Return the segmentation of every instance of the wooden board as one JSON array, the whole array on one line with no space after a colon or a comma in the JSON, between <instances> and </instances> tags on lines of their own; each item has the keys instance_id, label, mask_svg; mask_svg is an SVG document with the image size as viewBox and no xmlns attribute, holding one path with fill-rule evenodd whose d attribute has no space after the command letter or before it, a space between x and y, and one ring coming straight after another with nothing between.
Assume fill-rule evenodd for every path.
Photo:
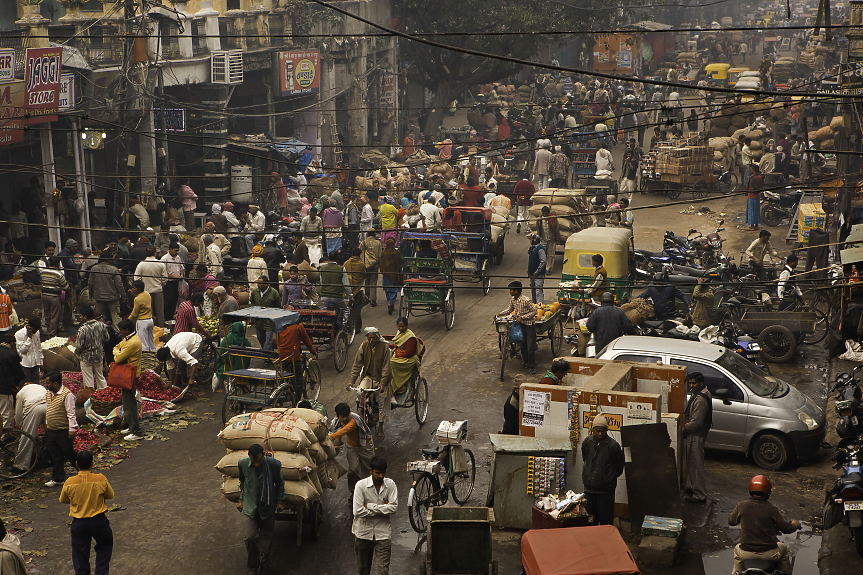
<instances>
[{"instance_id":1,"label":"wooden board","mask_svg":"<svg viewBox=\"0 0 863 575\"><path fill-rule=\"evenodd\" d=\"M632 527L638 529L646 515L682 518L682 512L675 455L671 447L671 440L666 426L660 423L625 427L621 431L622 446L626 449L629 459L626 464L626 485L629 496L629 509Z\"/></svg>"}]
</instances>

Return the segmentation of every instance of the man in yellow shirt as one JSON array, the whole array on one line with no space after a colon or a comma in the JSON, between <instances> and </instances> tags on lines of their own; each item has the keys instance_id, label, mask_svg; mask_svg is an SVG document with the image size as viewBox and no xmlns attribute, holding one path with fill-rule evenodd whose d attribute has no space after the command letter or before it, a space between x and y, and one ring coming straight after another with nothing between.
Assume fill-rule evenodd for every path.
<instances>
[{"instance_id":1,"label":"man in yellow shirt","mask_svg":"<svg viewBox=\"0 0 863 575\"><path fill-rule=\"evenodd\" d=\"M138 406L135 392L141 370L142 346L141 340L135 332L135 326L130 320L126 319L120 322L117 327L123 339L113 350L114 362L120 364L128 363L136 367L135 385L129 390L122 389L122 402L124 423L127 427L121 432L129 434L124 437L124 441L138 441L143 439L143 433L140 426L138 414Z\"/></svg>"},{"instance_id":2,"label":"man in yellow shirt","mask_svg":"<svg viewBox=\"0 0 863 575\"><path fill-rule=\"evenodd\" d=\"M105 500L114 498L114 492L105 475L90 472L93 462L93 454L85 450L77 453L76 465L79 471L77 475L66 480L62 489L59 500L70 505L72 554L73 567L76 575L90 574L89 560L91 540L95 540L96 559L95 564L95 575L108 575L113 546L113 533L106 515L107 507Z\"/></svg>"}]
</instances>

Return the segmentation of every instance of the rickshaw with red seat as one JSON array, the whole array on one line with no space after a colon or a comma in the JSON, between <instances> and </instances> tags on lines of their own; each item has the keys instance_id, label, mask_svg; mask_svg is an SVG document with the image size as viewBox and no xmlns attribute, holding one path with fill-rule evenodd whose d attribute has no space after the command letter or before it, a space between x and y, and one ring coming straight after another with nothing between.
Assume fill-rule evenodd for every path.
<instances>
[{"instance_id":1,"label":"rickshaw with red seat","mask_svg":"<svg viewBox=\"0 0 863 575\"><path fill-rule=\"evenodd\" d=\"M454 323L455 307L455 295L453 287L454 254L459 242L455 235L419 232L407 232L402 235L403 244L402 248L404 284L400 293L399 315L419 317L440 313L444 315L446 330L451 329Z\"/></svg>"},{"instance_id":2,"label":"rickshaw with red seat","mask_svg":"<svg viewBox=\"0 0 863 575\"><path fill-rule=\"evenodd\" d=\"M490 292L491 239L492 209L481 207L462 207L458 206L445 208L443 215L443 230L457 239L458 245L454 258L453 264L454 281L481 283L484 296Z\"/></svg>"}]
</instances>

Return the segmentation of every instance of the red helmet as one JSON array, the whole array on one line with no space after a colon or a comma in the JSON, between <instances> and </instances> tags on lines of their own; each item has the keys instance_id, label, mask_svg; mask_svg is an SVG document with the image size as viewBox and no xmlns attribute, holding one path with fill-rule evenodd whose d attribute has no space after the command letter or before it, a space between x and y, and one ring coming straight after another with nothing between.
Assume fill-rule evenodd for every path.
<instances>
[{"instance_id":1,"label":"red helmet","mask_svg":"<svg viewBox=\"0 0 863 575\"><path fill-rule=\"evenodd\" d=\"M769 498L772 488L770 480L765 475L757 475L750 480L749 485L749 492L751 496L760 496L765 498Z\"/></svg>"}]
</instances>

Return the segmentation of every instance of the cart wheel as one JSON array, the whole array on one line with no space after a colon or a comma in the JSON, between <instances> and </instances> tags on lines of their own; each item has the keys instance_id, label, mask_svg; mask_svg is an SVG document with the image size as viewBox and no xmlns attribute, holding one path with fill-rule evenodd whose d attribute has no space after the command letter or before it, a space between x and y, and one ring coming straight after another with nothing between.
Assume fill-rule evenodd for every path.
<instances>
[{"instance_id":1,"label":"cart wheel","mask_svg":"<svg viewBox=\"0 0 863 575\"><path fill-rule=\"evenodd\" d=\"M283 408L294 407L296 403L294 396L294 392L291 387L287 387L281 391L274 399L272 403L269 407L278 408Z\"/></svg>"},{"instance_id":2,"label":"cart wheel","mask_svg":"<svg viewBox=\"0 0 863 575\"><path fill-rule=\"evenodd\" d=\"M412 485L413 496L411 504L408 509L410 523L415 532L421 533L426 532L427 526L427 522L428 508L438 503L432 500L432 496L439 490L439 485L437 479L429 473L423 472L417 476Z\"/></svg>"},{"instance_id":3,"label":"cart wheel","mask_svg":"<svg viewBox=\"0 0 863 575\"><path fill-rule=\"evenodd\" d=\"M304 390L303 394L304 398L310 401L317 401L320 395L322 380L321 370L320 366L316 360L313 359L308 362L303 374L304 384Z\"/></svg>"},{"instance_id":4,"label":"cart wheel","mask_svg":"<svg viewBox=\"0 0 863 575\"><path fill-rule=\"evenodd\" d=\"M399 312L399 317L406 317L404 318L410 317L411 308L410 303L404 295L400 297Z\"/></svg>"},{"instance_id":5,"label":"cart wheel","mask_svg":"<svg viewBox=\"0 0 863 575\"><path fill-rule=\"evenodd\" d=\"M353 313L350 313L347 323L344 329L348 339L348 347L352 344L355 338L356 334L356 319Z\"/></svg>"},{"instance_id":6,"label":"cart wheel","mask_svg":"<svg viewBox=\"0 0 863 575\"><path fill-rule=\"evenodd\" d=\"M445 326L447 330L452 329L454 323L455 311L455 293L451 292L449 295L449 299L444 303L443 307L443 311L445 322Z\"/></svg>"},{"instance_id":7,"label":"cart wheel","mask_svg":"<svg viewBox=\"0 0 863 575\"><path fill-rule=\"evenodd\" d=\"M41 447L41 443L39 439L19 429L6 429L2 434L2 441L0 441L0 478L9 480L20 478L26 475L35 468L38 462ZM33 447L31 460L21 469L13 467L20 447L28 442L32 443Z\"/></svg>"},{"instance_id":8,"label":"cart wheel","mask_svg":"<svg viewBox=\"0 0 863 575\"><path fill-rule=\"evenodd\" d=\"M553 356L556 358L561 356L564 342L563 337L563 324L558 318L558 320L551 330L550 344Z\"/></svg>"},{"instance_id":9,"label":"cart wheel","mask_svg":"<svg viewBox=\"0 0 863 575\"><path fill-rule=\"evenodd\" d=\"M718 179L719 189L724 195L735 191L738 186L738 176L734 173L729 171L722 174Z\"/></svg>"},{"instance_id":10,"label":"cart wheel","mask_svg":"<svg viewBox=\"0 0 863 575\"><path fill-rule=\"evenodd\" d=\"M672 187L668 188L667 192L669 199L674 200L678 198L681 194L681 188Z\"/></svg>"},{"instance_id":11,"label":"cart wheel","mask_svg":"<svg viewBox=\"0 0 863 575\"><path fill-rule=\"evenodd\" d=\"M222 422L225 426L231 418L237 415L239 415L245 412L245 405L238 400L229 398L229 393L227 390L223 401L222 412Z\"/></svg>"},{"instance_id":12,"label":"cart wheel","mask_svg":"<svg viewBox=\"0 0 863 575\"><path fill-rule=\"evenodd\" d=\"M323 518L323 511L321 501L314 501L311 507L311 511L309 515L309 521L310 533L312 540L317 541L320 537L324 519Z\"/></svg>"},{"instance_id":13,"label":"cart wheel","mask_svg":"<svg viewBox=\"0 0 863 575\"><path fill-rule=\"evenodd\" d=\"M416 383L415 397L414 401L415 415L417 422L421 427L427 419L428 409L428 387L427 380L423 377L420 376Z\"/></svg>"},{"instance_id":14,"label":"cart wheel","mask_svg":"<svg viewBox=\"0 0 863 575\"><path fill-rule=\"evenodd\" d=\"M827 317L825 313L817 309L807 306L800 309L800 311L811 312L816 315L816 319L813 332L809 333L801 334L798 339L797 343L810 345L819 343L826 338L829 328Z\"/></svg>"},{"instance_id":15,"label":"cart wheel","mask_svg":"<svg viewBox=\"0 0 863 575\"><path fill-rule=\"evenodd\" d=\"M482 287L483 295L487 295L490 291L490 287L491 279L488 274L488 270L485 264L482 272Z\"/></svg>"},{"instance_id":16,"label":"cart wheel","mask_svg":"<svg viewBox=\"0 0 863 575\"><path fill-rule=\"evenodd\" d=\"M692 192L693 198L698 199L703 199L708 197L709 193L707 182L703 179L699 179L694 183Z\"/></svg>"},{"instance_id":17,"label":"cart wheel","mask_svg":"<svg viewBox=\"0 0 863 575\"><path fill-rule=\"evenodd\" d=\"M348 336L344 331L340 331L336 336L336 339L333 346L334 351L333 358L336 371L340 373L345 369L348 359Z\"/></svg>"},{"instance_id":18,"label":"cart wheel","mask_svg":"<svg viewBox=\"0 0 863 575\"><path fill-rule=\"evenodd\" d=\"M791 331L784 326L779 325L775 325L766 328L760 333L757 340L760 347L760 352L766 361L774 363L782 363L786 362L793 356L796 349L796 339Z\"/></svg>"}]
</instances>

